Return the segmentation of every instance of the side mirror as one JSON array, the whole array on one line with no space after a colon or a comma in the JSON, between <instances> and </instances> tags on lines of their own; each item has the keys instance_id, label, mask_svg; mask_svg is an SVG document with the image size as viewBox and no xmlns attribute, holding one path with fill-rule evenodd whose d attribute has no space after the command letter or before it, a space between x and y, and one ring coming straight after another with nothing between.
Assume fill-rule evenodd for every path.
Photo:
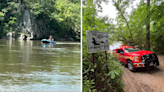
<instances>
[{"instance_id":1,"label":"side mirror","mask_svg":"<svg viewBox=\"0 0 164 92\"><path fill-rule=\"evenodd\" d=\"M120 52L120 54L124 55L124 52Z\"/></svg>"}]
</instances>

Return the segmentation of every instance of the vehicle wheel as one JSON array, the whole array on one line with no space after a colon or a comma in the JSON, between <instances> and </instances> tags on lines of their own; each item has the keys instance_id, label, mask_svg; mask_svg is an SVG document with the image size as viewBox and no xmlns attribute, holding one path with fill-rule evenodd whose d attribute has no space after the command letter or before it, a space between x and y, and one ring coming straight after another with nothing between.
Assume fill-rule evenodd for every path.
<instances>
[{"instance_id":1,"label":"vehicle wheel","mask_svg":"<svg viewBox=\"0 0 164 92\"><path fill-rule=\"evenodd\" d=\"M127 65L129 70L133 72L137 71L136 70L133 64L130 60L128 60Z\"/></svg>"},{"instance_id":2,"label":"vehicle wheel","mask_svg":"<svg viewBox=\"0 0 164 92\"><path fill-rule=\"evenodd\" d=\"M157 56L156 53L153 53L155 57L157 60L154 62L156 62L156 66L159 66L159 61Z\"/></svg>"}]
</instances>

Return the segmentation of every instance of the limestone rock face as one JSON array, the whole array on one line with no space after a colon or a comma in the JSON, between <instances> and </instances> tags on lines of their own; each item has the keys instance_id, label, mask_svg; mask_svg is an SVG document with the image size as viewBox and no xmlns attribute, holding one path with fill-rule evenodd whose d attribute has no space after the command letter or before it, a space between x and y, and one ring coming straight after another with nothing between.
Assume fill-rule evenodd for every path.
<instances>
[{"instance_id":1,"label":"limestone rock face","mask_svg":"<svg viewBox=\"0 0 164 92\"><path fill-rule=\"evenodd\" d=\"M21 26L22 32L26 35L28 35L27 40L35 39L39 39L43 37L44 38L45 37L49 37L49 35L47 34L49 34L47 30L46 26L42 20L38 20L36 21L34 17L31 12L33 11L25 10L24 10L22 22L23 26Z\"/></svg>"},{"instance_id":2,"label":"limestone rock face","mask_svg":"<svg viewBox=\"0 0 164 92\"><path fill-rule=\"evenodd\" d=\"M12 39L12 32L9 32L9 34L8 32L6 36L9 38L7 39Z\"/></svg>"},{"instance_id":3,"label":"limestone rock face","mask_svg":"<svg viewBox=\"0 0 164 92\"><path fill-rule=\"evenodd\" d=\"M15 38L15 32L9 32L6 34L7 38L7 39L14 40Z\"/></svg>"},{"instance_id":4,"label":"limestone rock face","mask_svg":"<svg viewBox=\"0 0 164 92\"><path fill-rule=\"evenodd\" d=\"M33 39L33 32L31 23L30 14L28 10L26 10L24 11L23 20L23 25L24 27L22 31L24 32L22 33L29 34L30 34L30 37L27 38L28 40Z\"/></svg>"},{"instance_id":5,"label":"limestone rock face","mask_svg":"<svg viewBox=\"0 0 164 92\"><path fill-rule=\"evenodd\" d=\"M15 26L16 30L12 30L16 32L15 35L15 37L14 34L11 32L7 33L6 36L3 37L6 39L13 39L13 36L17 39L21 40L25 40L28 39L26 40L36 39L40 39L49 37L50 33L48 33L46 26L44 22L44 20L36 20L36 18L33 14L33 11L28 9L25 9L25 6L20 2L19 1L18 6L19 7L17 11L18 14L16 22L17 25Z\"/></svg>"},{"instance_id":6,"label":"limestone rock face","mask_svg":"<svg viewBox=\"0 0 164 92\"><path fill-rule=\"evenodd\" d=\"M26 38L27 38L25 34L21 34L19 38L17 39L20 40L26 40Z\"/></svg>"}]
</instances>

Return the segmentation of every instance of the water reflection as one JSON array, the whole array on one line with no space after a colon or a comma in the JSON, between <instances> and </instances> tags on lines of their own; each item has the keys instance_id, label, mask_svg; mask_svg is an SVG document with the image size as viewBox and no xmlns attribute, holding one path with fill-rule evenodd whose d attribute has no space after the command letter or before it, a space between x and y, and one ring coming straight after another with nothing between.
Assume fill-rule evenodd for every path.
<instances>
[{"instance_id":1,"label":"water reflection","mask_svg":"<svg viewBox=\"0 0 164 92\"><path fill-rule=\"evenodd\" d=\"M68 42L58 42L63 44L50 45L49 43L48 46L47 45L43 45L40 41L20 41L4 40L0 40L0 90L3 91L80 91L81 84L80 77L81 79L80 68L80 45L81 44L77 43L72 44L71 42L67 43Z\"/></svg>"},{"instance_id":2,"label":"water reflection","mask_svg":"<svg viewBox=\"0 0 164 92\"><path fill-rule=\"evenodd\" d=\"M54 44L55 45L57 44L47 43L42 43L41 46L45 48L53 48Z\"/></svg>"}]
</instances>

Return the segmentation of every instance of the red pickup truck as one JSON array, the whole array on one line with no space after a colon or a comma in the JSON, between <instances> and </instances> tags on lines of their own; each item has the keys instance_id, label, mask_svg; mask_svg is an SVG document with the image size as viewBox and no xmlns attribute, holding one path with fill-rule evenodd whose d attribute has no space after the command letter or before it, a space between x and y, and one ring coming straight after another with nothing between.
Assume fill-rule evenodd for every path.
<instances>
[{"instance_id":1,"label":"red pickup truck","mask_svg":"<svg viewBox=\"0 0 164 92\"><path fill-rule=\"evenodd\" d=\"M134 71L136 71L136 68L144 67L149 68L151 66L159 66L159 63L158 58L156 54L150 51L144 50L140 50L140 49L133 46L124 45L120 47L121 48L115 49L113 50L113 54L114 54L116 59L120 61L122 63L128 66L129 70L133 72Z\"/></svg>"}]
</instances>

